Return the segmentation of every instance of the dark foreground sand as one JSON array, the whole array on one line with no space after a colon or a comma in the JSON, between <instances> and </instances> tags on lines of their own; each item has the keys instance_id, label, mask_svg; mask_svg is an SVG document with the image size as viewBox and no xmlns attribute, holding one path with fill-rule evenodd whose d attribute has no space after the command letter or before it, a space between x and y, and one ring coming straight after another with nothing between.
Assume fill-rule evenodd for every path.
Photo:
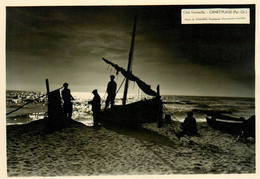
<instances>
[{"instance_id":1,"label":"dark foreground sand","mask_svg":"<svg viewBox=\"0 0 260 179\"><path fill-rule=\"evenodd\" d=\"M198 123L198 128L200 136L178 139L170 130L170 126L168 126L158 129L155 124L148 124L144 125L144 129L132 130L127 130L120 128L99 127L97 128L89 127L77 122L72 122L68 127L54 131L46 131L44 119L27 125L13 126L7 126L7 172L8 176L74 176L105 175L154 175L189 174L226 174L255 173L255 144L254 140L248 142L238 141L235 136L211 129L206 123Z\"/></svg>"}]
</instances>

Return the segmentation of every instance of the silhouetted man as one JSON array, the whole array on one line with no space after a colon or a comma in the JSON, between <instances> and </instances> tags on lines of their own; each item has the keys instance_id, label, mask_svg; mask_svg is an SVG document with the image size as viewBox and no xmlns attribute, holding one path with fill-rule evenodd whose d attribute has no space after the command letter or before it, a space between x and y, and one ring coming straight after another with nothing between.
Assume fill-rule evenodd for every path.
<instances>
[{"instance_id":1,"label":"silhouetted man","mask_svg":"<svg viewBox=\"0 0 260 179\"><path fill-rule=\"evenodd\" d=\"M62 91L62 97L64 104L63 102L63 107L66 118L67 117L71 119L72 113L72 104L71 100L75 100L74 99L71 94L70 91L70 89L68 89L68 83L64 83L63 85L64 89Z\"/></svg>"},{"instance_id":2,"label":"silhouetted man","mask_svg":"<svg viewBox=\"0 0 260 179\"><path fill-rule=\"evenodd\" d=\"M106 91L108 94L107 98L105 104L106 102L105 109L109 106L109 102L111 105L111 107L113 107L116 94L117 85L115 81L114 80L115 76L113 75L110 76L111 81L108 83L107 87L107 91Z\"/></svg>"},{"instance_id":3,"label":"silhouetted man","mask_svg":"<svg viewBox=\"0 0 260 179\"><path fill-rule=\"evenodd\" d=\"M198 134L197 126L196 121L196 120L193 116L193 112L188 112L187 115L189 115L185 118L184 123L181 124L183 130L182 132L178 134L178 138L182 137L185 134L190 135L194 135Z\"/></svg>"},{"instance_id":4,"label":"silhouetted man","mask_svg":"<svg viewBox=\"0 0 260 179\"><path fill-rule=\"evenodd\" d=\"M101 106L100 102L101 100L97 90L96 89L92 91L93 95L94 95L93 100L88 102L88 103L92 105L93 116L94 126L97 126L100 121L99 118L99 114L101 110Z\"/></svg>"}]
</instances>

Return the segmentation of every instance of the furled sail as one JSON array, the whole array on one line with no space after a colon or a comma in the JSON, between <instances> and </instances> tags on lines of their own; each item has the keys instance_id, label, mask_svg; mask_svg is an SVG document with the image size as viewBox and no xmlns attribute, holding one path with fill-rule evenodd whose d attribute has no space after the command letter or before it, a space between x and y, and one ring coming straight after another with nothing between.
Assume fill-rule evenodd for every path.
<instances>
[{"instance_id":1,"label":"furled sail","mask_svg":"<svg viewBox=\"0 0 260 179\"><path fill-rule=\"evenodd\" d=\"M125 76L127 78L132 81L135 81L141 90L148 95L153 96L158 96L158 95L155 91L151 89L150 85L147 84L141 80L137 77L130 73L129 73L124 69L116 64L115 64L104 58L102 59L108 64L115 68L118 71L116 72L121 72L121 74Z\"/></svg>"}]
</instances>

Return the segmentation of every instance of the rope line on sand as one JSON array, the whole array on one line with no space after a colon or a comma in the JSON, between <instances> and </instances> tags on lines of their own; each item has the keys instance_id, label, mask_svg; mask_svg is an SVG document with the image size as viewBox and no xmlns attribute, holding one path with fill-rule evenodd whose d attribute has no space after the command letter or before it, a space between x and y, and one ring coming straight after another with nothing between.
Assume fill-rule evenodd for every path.
<instances>
[{"instance_id":1,"label":"rope line on sand","mask_svg":"<svg viewBox=\"0 0 260 179\"><path fill-rule=\"evenodd\" d=\"M202 148L203 149L204 149L206 148L202 145L194 141L188 137L186 136L182 136L182 138L184 138L188 140L190 142ZM172 129L171 131L173 131L175 135L176 135L179 140L180 140L180 138L176 132L175 131L173 126L172 121L170 121L170 125ZM173 117L179 122L181 123L176 117L172 115L174 113L170 113L168 109L166 108L164 104L163 105L163 110L164 108L167 112L168 113Z\"/></svg>"},{"instance_id":2,"label":"rope line on sand","mask_svg":"<svg viewBox=\"0 0 260 179\"><path fill-rule=\"evenodd\" d=\"M149 149L146 145L145 147L149 150L160 159L162 160L160 161L163 161L167 166L173 170L174 170L174 165L173 165L169 162L165 160L165 159L160 156L159 156L158 152L157 152L152 149ZM160 150L159 147L158 147L154 145L154 147L155 147L159 150ZM172 151L176 153L178 152Z\"/></svg>"},{"instance_id":3,"label":"rope line on sand","mask_svg":"<svg viewBox=\"0 0 260 179\"><path fill-rule=\"evenodd\" d=\"M197 142L196 142L188 137L186 136L182 136L182 138L184 138L190 142L190 144L192 144L196 145L202 149L205 150L211 150L213 152L220 152L216 149L212 148L212 147L216 147L210 144L203 145ZM179 139L178 135L173 128L172 122L170 122L170 125L171 129L168 129L172 132L174 132L174 133L178 138L180 141L180 137ZM211 147L210 148L208 147L207 146L207 145Z\"/></svg>"}]
</instances>

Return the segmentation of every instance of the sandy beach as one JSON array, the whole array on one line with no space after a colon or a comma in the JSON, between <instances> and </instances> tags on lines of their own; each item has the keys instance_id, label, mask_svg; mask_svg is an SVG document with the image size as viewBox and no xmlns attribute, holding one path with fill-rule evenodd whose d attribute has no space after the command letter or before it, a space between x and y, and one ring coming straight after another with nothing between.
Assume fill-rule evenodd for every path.
<instances>
[{"instance_id":1,"label":"sandy beach","mask_svg":"<svg viewBox=\"0 0 260 179\"><path fill-rule=\"evenodd\" d=\"M257 178L259 157L257 149L255 118L257 109L259 85L255 80L259 75L256 65L256 3L199 3L193 2L189 4L177 2L151 3L117 3L106 2L102 5L92 2L76 4L66 2L44 6L44 4L23 5L15 2L7 2L4 8L5 36L4 70L3 109L5 117L2 127L4 147L4 153L1 176L15 178L50 177L61 178L81 176L86 177L145 176L181 176L201 178L200 174L207 177L216 176L232 178L246 175L246 178ZM183 125L184 132L198 135L179 137L180 127L184 121L191 125ZM237 135L252 136L246 139ZM216 130L226 128L226 133ZM197 121L198 132L195 126ZM164 123L162 127L156 127Z\"/></svg>"},{"instance_id":2,"label":"sandy beach","mask_svg":"<svg viewBox=\"0 0 260 179\"><path fill-rule=\"evenodd\" d=\"M70 123L67 127L54 131L50 131L46 132L46 122L44 119L24 125L17 125L7 126L7 173L9 177L18 176L100 176L123 175L161 175L184 174L247 174L256 172L255 149L255 140L250 140L246 142L239 140L234 136L211 129L205 122L198 123L199 136L189 137L184 137L180 140L171 132L171 126L167 125L159 129L155 123L146 124L140 129L126 129L104 126L95 128L86 126L81 123L74 121ZM174 124L176 132L178 129L178 122Z\"/></svg>"}]
</instances>

